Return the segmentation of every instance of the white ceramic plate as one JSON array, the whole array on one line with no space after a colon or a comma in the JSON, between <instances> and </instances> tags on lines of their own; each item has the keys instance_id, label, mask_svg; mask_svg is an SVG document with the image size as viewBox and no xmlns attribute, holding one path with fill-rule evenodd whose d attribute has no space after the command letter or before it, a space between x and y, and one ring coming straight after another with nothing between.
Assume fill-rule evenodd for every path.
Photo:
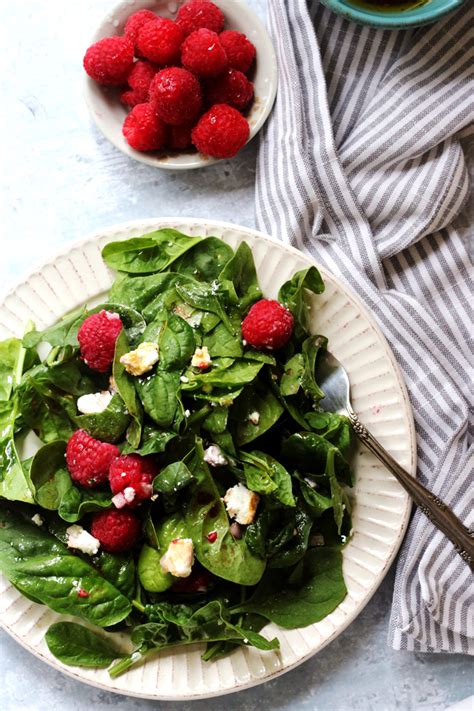
<instances>
[{"instance_id":1,"label":"white ceramic plate","mask_svg":"<svg viewBox=\"0 0 474 711\"><path fill-rule=\"evenodd\" d=\"M344 573L348 595L335 611L319 623L298 630L284 631L271 624L264 629L269 636L278 635L282 646L279 652L261 652L252 648L243 648L214 663L201 662L202 645L161 653L115 680L109 678L107 671L66 667L51 656L43 639L48 626L62 616L24 598L0 576L0 624L27 649L52 665L77 679L110 691L153 699L194 699L233 692L268 680L302 663L335 638L359 614L381 582L400 545L408 521L410 506L408 496L378 461L361 446L355 456L356 485L354 489L353 536L344 550ZM110 287L114 276L101 260L101 249L107 242L136 236L168 225L191 235L218 236L233 247L245 239L252 248L263 292L270 297L276 296L279 286L296 271L313 263L306 256L253 230L226 223L183 218L135 221L101 231L67 250L41 267L7 295L0 307L0 339L20 333L26 320L33 317L39 329L52 325L60 316L86 302L97 302ZM313 298L312 329L328 336L331 350L347 368L352 384L353 403L362 420L404 467L415 474L416 458L414 425L408 397L398 367L386 341L365 308L341 282L322 269L326 287L325 293Z\"/></svg>"},{"instance_id":2,"label":"white ceramic plate","mask_svg":"<svg viewBox=\"0 0 474 711\"><path fill-rule=\"evenodd\" d=\"M247 35L257 49L257 56L254 75L252 79L254 83L255 99L247 119L250 125L249 141L257 134L267 118L273 105L277 88L277 62L272 43L266 29L254 12L242 0L213 0L221 8L226 18L225 29L235 29ZM92 118L105 137L121 151L135 160L163 169L181 170L204 167L216 163L216 159L196 153L167 154L139 152L131 148L125 140L122 133L122 127L127 111L120 101L116 90L105 88L86 76L85 81L85 96ZM91 40L91 44L105 37L123 33L125 22L129 15L139 10L146 8L165 17L174 18L179 7L185 0L125 0L114 7L98 28Z\"/></svg>"}]
</instances>

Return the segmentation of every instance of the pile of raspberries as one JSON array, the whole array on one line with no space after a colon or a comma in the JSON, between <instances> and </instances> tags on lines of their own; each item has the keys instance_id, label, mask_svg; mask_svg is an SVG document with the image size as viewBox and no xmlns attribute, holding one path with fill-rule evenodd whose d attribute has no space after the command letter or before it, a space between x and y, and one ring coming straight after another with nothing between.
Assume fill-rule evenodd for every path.
<instances>
[{"instance_id":1,"label":"pile of raspberries","mask_svg":"<svg viewBox=\"0 0 474 711\"><path fill-rule=\"evenodd\" d=\"M255 61L256 49L244 34L231 30L223 30L225 18L221 10L209 0L192 0L181 6L174 21L157 15L146 9L134 13L127 19L123 36L106 37L89 47L84 58L84 68L89 76L102 85L120 87L120 100L131 109L123 124L123 135L131 147L139 151L154 151L159 150L184 151L195 147L200 153L220 159L233 157L245 144L249 136L249 124L244 115L250 109L254 96L254 86L247 76Z\"/></svg>"}]
</instances>

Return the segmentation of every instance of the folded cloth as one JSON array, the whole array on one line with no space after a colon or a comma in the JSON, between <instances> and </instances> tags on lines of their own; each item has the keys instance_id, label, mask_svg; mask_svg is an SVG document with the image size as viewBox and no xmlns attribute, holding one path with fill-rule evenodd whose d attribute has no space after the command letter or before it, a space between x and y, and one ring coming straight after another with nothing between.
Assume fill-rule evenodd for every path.
<instances>
[{"instance_id":1,"label":"folded cloth","mask_svg":"<svg viewBox=\"0 0 474 711\"><path fill-rule=\"evenodd\" d=\"M389 31L357 26L335 15L317 2L269 0L269 24L279 58L280 79L275 109L262 135L257 172L256 211L259 228L309 253L357 292L380 324L405 375L416 421L419 479L447 502L467 526L474 527L473 486L474 451L469 434L469 391L472 378L472 274L458 215L470 194L463 146L474 132L474 8L472 2L434 25L409 31ZM474 590L472 574L448 540L417 509L399 556L388 638L395 649L474 653Z\"/></svg>"}]
</instances>

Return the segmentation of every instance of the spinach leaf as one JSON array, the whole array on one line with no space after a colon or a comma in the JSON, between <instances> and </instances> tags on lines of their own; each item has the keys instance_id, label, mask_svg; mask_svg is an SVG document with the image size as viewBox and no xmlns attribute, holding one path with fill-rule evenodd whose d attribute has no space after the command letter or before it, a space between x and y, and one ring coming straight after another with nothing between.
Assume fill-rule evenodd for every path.
<instances>
[{"instance_id":1,"label":"spinach leaf","mask_svg":"<svg viewBox=\"0 0 474 711\"><path fill-rule=\"evenodd\" d=\"M275 459L268 454L257 450L252 452L247 452L239 451L238 456L240 460L244 462L244 474L249 488L258 493L267 494L272 493L276 499L286 506L292 507L296 505L296 501L292 492L292 482L291 477L287 470Z\"/></svg>"},{"instance_id":2,"label":"spinach leaf","mask_svg":"<svg viewBox=\"0 0 474 711\"><path fill-rule=\"evenodd\" d=\"M136 380L136 387L145 411L161 428L169 428L173 423L179 403L180 376L178 372L159 371L153 374Z\"/></svg>"},{"instance_id":3,"label":"spinach leaf","mask_svg":"<svg viewBox=\"0 0 474 711\"><path fill-rule=\"evenodd\" d=\"M314 517L319 517L327 510L333 507L333 502L332 498L321 493L316 489L310 477L304 478L295 471L295 477L299 479L300 483L300 490L305 501Z\"/></svg>"},{"instance_id":4,"label":"spinach leaf","mask_svg":"<svg viewBox=\"0 0 474 711\"><path fill-rule=\"evenodd\" d=\"M70 523L74 523L78 521L87 513L109 508L112 506L111 496L110 492L88 489L79 488L74 486L71 481L71 486L65 490L61 497L58 509L59 516L64 520Z\"/></svg>"},{"instance_id":5,"label":"spinach leaf","mask_svg":"<svg viewBox=\"0 0 474 711\"><path fill-rule=\"evenodd\" d=\"M188 275L199 281L205 281L210 282L218 278L223 268L233 256L233 249L220 239L215 237L209 237L203 239L177 260L174 265L174 270L179 273Z\"/></svg>"},{"instance_id":6,"label":"spinach leaf","mask_svg":"<svg viewBox=\"0 0 474 711\"><path fill-rule=\"evenodd\" d=\"M292 435L283 441L281 452L284 458L293 466L301 471L312 472L316 474L323 474L326 469L327 456L329 451L335 449L333 444L318 434L313 432L299 432ZM337 448L334 454L334 468L337 479L349 485L352 485L350 467Z\"/></svg>"},{"instance_id":7,"label":"spinach leaf","mask_svg":"<svg viewBox=\"0 0 474 711\"><path fill-rule=\"evenodd\" d=\"M131 602L97 572L93 567L78 556L73 554L59 541L41 528L25 522L17 515L3 508L0 513L0 568L13 585L22 593L48 606L59 613L76 615L101 627L113 625L126 618L131 610ZM85 591L88 595L78 595L79 590Z\"/></svg>"},{"instance_id":8,"label":"spinach leaf","mask_svg":"<svg viewBox=\"0 0 474 711\"><path fill-rule=\"evenodd\" d=\"M155 478L153 484L153 488L154 492L168 494L175 493L188 485L195 479L184 462L178 461L170 464L163 468Z\"/></svg>"},{"instance_id":9,"label":"spinach leaf","mask_svg":"<svg viewBox=\"0 0 474 711\"><path fill-rule=\"evenodd\" d=\"M130 416L121 395L115 393L112 398L106 409L99 413L84 415L79 415L74 418L74 422L77 427L84 430L93 437L102 441L109 442L116 442L120 439L130 422Z\"/></svg>"},{"instance_id":10,"label":"spinach leaf","mask_svg":"<svg viewBox=\"0 0 474 711\"><path fill-rule=\"evenodd\" d=\"M17 373L17 369L22 353L22 341L17 338L11 338L0 342L0 401L9 401L15 381L15 376Z\"/></svg>"},{"instance_id":11,"label":"spinach leaf","mask_svg":"<svg viewBox=\"0 0 474 711\"><path fill-rule=\"evenodd\" d=\"M350 453L352 442L352 431L350 422L347 416L325 412L309 412L304 417L311 429L317 430L319 434L330 441L341 453L346 460Z\"/></svg>"},{"instance_id":12,"label":"spinach leaf","mask_svg":"<svg viewBox=\"0 0 474 711\"><path fill-rule=\"evenodd\" d=\"M72 666L100 668L108 666L118 658L125 656L110 640L77 623L67 622L59 622L51 625L45 635L45 640L49 650L55 657L65 664Z\"/></svg>"},{"instance_id":13,"label":"spinach leaf","mask_svg":"<svg viewBox=\"0 0 474 711\"><path fill-rule=\"evenodd\" d=\"M127 431L127 440L130 445L135 448L139 446L141 438L143 418L143 409L134 384L132 377L128 374L120 360L121 356L130 351L126 335L122 329L119 335L116 342L113 366L113 375L117 389L124 402L127 410L133 419Z\"/></svg>"},{"instance_id":14,"label":"spinach leaf","mask_svg":"<svg viewBox=\"0 0 474 711\"><path fill-rule=\"evenodd\" d=\"M202 444L198 439L195 454L188 467L197 480L186 509L185 518L190 537L192 538L196 557L203 566L223 579L243 585L255 585L261 577L265 568L265 561L252 553L244 539L234 539L229 530L229 520L218 490L206 464L203 460L204 454ZM211 543L206 536L212 531L217 531L217 539Z\"/></svg>"},{"instance_id":15,"label":"spinach leaf","mask_svg":"<svg viewBox=\"0 0 474 711\"><path fill-rule=\"evenodd\" d=\"M242 341L240 337L229 331L227 327L220 321L203 339L203 345L207 347L212 358L222 357L229 358L237 358L242 357L243 353Z\"/></svg>"},{"instance_id":16,"label":"spinach leaf","mask_svg":"<svg viewBox=\"0 0 474 711\"><path fill-rule=\"evenodd\" d=\"M152 606L155 619L160 621L149 622L135 628L132 634L132 640L137 646L137 651L113 665L109 671L110 675L114 678L128 669L143 656L151 652L161 649L192 644L200 642L238 641L266 651L278 649L279 643L277 639L268 640L253 629L244 627L231 621L228 611L219 600L213 600L200 607L196 607L185 605L171 605L165 602Z\"/></svg>"},{"instance_id":17,"label":"spinach leaf","mask_svg":"<svg viewBox=\"0 0 474 711\"><path fill-rule=\"evenodd\" d=\"M119 271L135 274L145 274L164 271L183 254L199 242L202 237L190 237L170 228L165 228L147 234L143 236L122 241L108 243L102 250L102 257L108 266Z\"/></svg>"},{"instance_id":18,"label":"spinach leaf","mask_svg":"<svg viewBox=\"0 0 474 711\"><path fill-rule=\"evenodd\" d=\"M235 333L235 329L224 308L218 295L218 287L197 282L193 283L179 283L175 286L177 292L184 302L198 309L213 313L221 319L225 326L231 333Z\"/></svg>"},{"instance_id":19,"label":"spinach leaf","mask_svg":"<svg viewBox=\"0 0 474 711\"><path fill-rule=\"evenodd\" d=\"M178 280L185 281L185 277L173 272L166 272L144 276L136 276L122 275L115 281L110 290L109 297L111 301L129 306L136 310L144 315L147 321L153 320L154 316L150 318L149 310L157 311L163 308L165 305L163 301L170 292L175 294L174 287ZM156 301L156 307L150 306ZM161 298L163 303L159 303Z\"/></svg>"},{"instance_id":20,"label":"spinach leaf","mask_svg":"<svg viewBox=\"0 0 474 711\"><path fill-rule=\"evenodd\" d=\"M203 429L213 434L221 434L226 432L229 413L229 408L216 405L203 421L202 426Z\"/></svg>"},{"instance_id":21,"label":"spinach leaf","mask_svg":"<svg viewBox=\"0 0 474 711\"><path fill-rule=\"evenodd\" d=\"M305 395L313 400L313 403L318 404L320 400L324 397L324 394L316 382L314 373L315 369L315 364L317 355L320 349L326 349L327 345L327 338L320 336L310 336L302 343L302 352L304 365L304 369L301 384Z\"/></svg>"},{"instance_id":22,"label":"spinach leaf","mask_svg":"<svg viewBox=\"0 0 474 711\"><path fill-rule=\"evenodd\" d=\"M280 389L281 395L285 397L295 395L297 394L302 384L305 370L305 361L302 353L295 353L287 362L284 367L284 372L280 381Z\"/></svg>"},{"instance_id":23,"label":"spinach leaf","mask_svg":"<svg viewBox=\"0 0 474 711\"><path fill-rule=\"evenodd\" d=\"M231 411L234 439L239 446L249 443L270 429L279 419L284 411L283 407L271 390L259 381L255 381L246 387L236 401ZM250 418L256 414L258 419L253 423Z\"/></svg>"},{"instance_id":24,"label":"spinach leaf","mask_svg":"<svg viewBox=\"0 0 474 711\"><path fill-rule=\"evenodd\" d=\"M313 522L311 516L300 504L294 511L294 518L292 534L291 538L276 551L269 559L268 564L268 568L286 568L295 564L303 557L308 547L309 538Z\"/></svg>"},{"instance_id":25,"label":"spinach leaf","mask_svg":"<svg viewBox=\"0 0 474 711\"><path fill-rule=\"evenodd\" d=\"M317 294L324 292L324 283L320 274L316 267L313 266L295 273L291 279L283 284L279 291L278 300L286 306L292 313L295 319L295 334L299 341L308 331L309 325L308 310L305 298L305 289Z\"/></svg>"},{"instance_id":26,"label":"spinach leaf","mask_svg":"<svg viewBox=\"0 0 474 711\"><path fill-rule=\"evenodd\" d=\"M93 558L94 567L99 570L102 576L116 587L122 594L131 599L135 590L135 580L136 568L134 560L129 554L112 554L102 550Z\"/></svg>"},{"instance_id":27,"label":"spinach leaf","mask_svg":"<svg viewBox=\"0 0 474 711\"><path fill-rule=\"evenodd\" d=\"M260 362L252 361L247 361L243 359L234 360L230 359L216 359L213 363L211 370L203 373L194 373L188 370L189 383L182 386L182 390L193 390L196 385L212 385L220 388L242 386L252 382L260 371L264 364Z\"/></svg>"},{"instance_id":28,"label":"spinach leaf","mask_svg":"<svg viewBox=\"0 0 474 711\"><path fill-rule=\"evenodd\" d=\"M195 339L193 330L185 320L176 315L170 314L162 325L160 330L158 342L159 348L159 356L158 369L165 371L184 368L188 365L195 350Z\"/></svg>"},{"instance_id":29,"label":"spinach leaf","mask_svg":"<svg viewBox=\"0 0 474 711\"><path fill-rule=\"evenodd\" d=\"M335 468L335 456L338 450L333 447L327 453L326 471L325 472L329 480L331 492L331 497L333 502L334 516L338 531L340 534L343 521L344 511L342 492L341 487L336 477Z\"/></svg>"},{"instance_id":30,"label":"spinach leaf","mask_svg":"<svg viewBox=\"0 0 474 711\"><path fill-rule=\"evenodd\" d=\"M262 294L258 282L252 251L246 242L242 242L237 249L232 257L224 267L219 277L219 281L229 280L233 283L236 293L239 298L239 307L241 311L247 310L250 305L262 298Z\"/></svg>"},{"instance_id":31,"label":"spinach leaf","mask_svg":"<svg viewBox=\"0 0 474 711\"><path fill-rule=\"evenodd\" d=\"M65 461L66 441L55 441L41 447L35 454L31 461L29 473L30 479L36 491L35 496L35 500L39 505L48 510L57 510L62 496L71 485L70 475L65 468Z\"/></svg>"},{"instance_id":32,"label":"spinach leaf","mask_svg":"<svg viewBox=\"0 0 474 711\"><path fill-rule=\"evenodd\" d=\"M344 598L347 592L342 573L342 553L337 549L322 547L309 549L302 560L298 563L289 576L282 576L281 570L267 570L251 598L243 604L233 609L233 612L254 612L287 629L302 627L318 622L332 612Z\"/></svg>"},{"instance_id":33,"label":"spinach leaf","mask_svg":"<svg viewBox=\"0 0 474 711\"><path fill-rule=\"evenodd\" d=\"M69 440L75 429L73 421L76 411L75 399L72 395L47 386L40 381L32 378L27 378L19 393L20 402L19 406L21 410L22 417L28 426L35 431L38 436L45 444L57 440Z\"/></svg>"},{"instance_id":34,"label":"spinach leaf","mask_svg":"<svg viewBox=\"0 0 474 711\"><path fill-rule=\"evenodd\" d=\"M0 376L0 497L15 501L33 503L33 488L21 464L15 445L15 426L19 410L18 395L12 390L19 384L27 352L18 339L9 339L0 343L0 361L1 365Z\"/></svg>"},{"instance_id":35,"label":"spinach leaf","mask_svg":"<svg viewBox=\"0 0 474 711\"><path fill-rule=\"evenodd\" d=\"M136 453L142 456L153 454L158 454L164 452L168 443L177 436L177 432L157 430L156 426L145 425L140 447L137 449L128 444L123 447L122 454Z\"/></svg>"}]
</instances>

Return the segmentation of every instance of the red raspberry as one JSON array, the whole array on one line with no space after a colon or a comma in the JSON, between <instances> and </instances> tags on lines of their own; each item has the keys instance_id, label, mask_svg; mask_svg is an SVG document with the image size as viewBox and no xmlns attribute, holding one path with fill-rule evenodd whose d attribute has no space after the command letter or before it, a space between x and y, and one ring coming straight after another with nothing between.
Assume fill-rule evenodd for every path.
<instances>
[{"instance_id":1,"label":"red raspberry","mask_svg":"<svg viewBox=\"0 0 474 711\"><path fill-rule=\"evenodd\" d=\"M206 113L200 119L197 125L192 132L193 143L200 152L216 158L229 158L235 155L245 144L249 136L249 125L245 118L235 109L224 104L216 104Z\"/></svg>"},{"instance_id":2,"label":"red raspberry","mask_svg":"<svg viewBox=\"0 0 474 711\"><path fill-rule=\"evenodd\" d=\"M121 101L131 107L138 104L147 102L150 84L158 69L155 65L147 61L137 61L133 66L128 75L127 80L130 89L124 92L120 95Z\"/></svg>"},{"instance_id":3,"label":"red raspberry","mask_svg":"<svg viewBox=\"0 0 474 711\"><path fill-rule=\"evenodd\" d=\"M132 512L125 510L108 510L96 513L93 517L91 527L91 534L100 541L102 549L111 553L116 553L125 552L133 548L140 538L141 532L141 526L140 519Z\"/></svg>"},{"instance_id":4,"label":"red raspberry","mask_svg":"<svg viewBox=\"0 0 474 711\"><path fill-rule=\"evenodd\" d=\"M229 67L233 68L245 73L249 70L256 56L256 48L248 39L245 35L239 32L231 30L226 30L219 35L219 38L228 58Z\"/></svg>"},{"instance_id":5,"label":"red raspberry","mask_svg":"<svg viewBox=\"0 0 474 711\"><path fill-rule=\"evenodd\" d=\"M135 106L125 119L122 130L124 136L129 145L133 148L139 151L149 151L162 149L166 142L166 127L163 122L157 115L154 105L150 103L142 103Z\"/></svg>"},{"instance_id":6,"label":"red raspberry","mask_svg":"<svg viewBox=\"0 0 474 711\"><path fill-rule=\"evenodd\" d=\"M187 123L195 119L201 108L201 89L198 79L184 68L172 67L158 71L150 86L150 100L154 103L158 116L166 123L172 125L179 125Z\"/></svg>"},{"instance_id":7,"label":"red raspberry","mask_svg":"<svg viewBox=\"0 0 474 711\"><path fill-rule=\"evenodd\" d=\"M242 323L242 337L252 346L258 349L267 349L271 350L280 348L285 345L290 339L293 331L294 321L292 313L277 301L269 299L262 299L254 304L249 311Z\"/></svg>"},{"instance_id":8,"label":"red raspberry","mask_svg":"<svg viewBox=\"0 0 474 711\"><path fill-rule=\"evenodd\" d=\"M85 319L80 328L78 334L78 339L82 360L92 369L101 372L106 372L112 364L114 357L116 339L122 329L122 323L118 314L109 312L102 309L100 312L93 314Z\"/></svg>"},{"instance_id":9,"label":"red raspberry","mask_svg":"<svg viewBox=\"0 0 474 711\"><path fill-rule=\"evenodd\" d=\"M245 109L251 102L254 94L253 85L242 72L230 68L226 73L208 82L206 89L206 97L208 105L219 104L227 104L241 111Z\"/></svg>"},{"instance_id":10,"label":"red raspberry","mask_svg":"<svg viewBox=\"0 0 474 711\"><path fill-rule=\"evenodd\" d=\"M204 28L209 29L217 33L221 32L224 25L225 20L223 12L213 3L206 0L193 0L181 6L177 14L176 22L182 29L186 36L199 29Z\"/></svg>"},{"instance_id":11,"label":"red raspberry","mask_svg":"<svg viewBox=\"0 0 474 711\"><path fill-rule=\"evenodd\" d=\"M168 135L168 146L173 150L179 151L184 150L192 146L191 132L194 124L184 124L179 126L171 126Z\"/></svg>"},{"instance_id":12,"label":"red raspberry","mask_svg":"<svg viewBox=\"0 0 474 711\"><path fill-rule=\"evenodd\" d=\"M139 32L144 25L151 21L155 21L158 17L153 12L147 9L138 11L129 16L126 22L124 30L124 35L134 44L136 44Z\"/></svg>"},{"instance_id":13,"label":"red raspberry","mask_svg":"<svg viewBox=\"0 0 474 711\"><path fill-rule=\"evenodd\" d=\"M220 42L219 37L215 32L207 29L199 29L188 36L182 44L181 53L181 60L184 67L195 74L200 77L214 77L225 71L228 65L227 56Z\"/></svg>"},{"instance_id":14,"label":"red raspberry","mask_svg":"<svg viewBox=\"0 0 474 711\"><path fill-rule=\"evenodd\" d=\"M118 456L111 464L109 470L109 481L111 490L114 495L113 503L118 508L122 508L127 505L134 506L138 504L142 501L151 497L152 493L152 482L157 473L157 469L152 461L148 458L135 454Z\"/></svg>"},{"instance_id":15,"label":"red raspberry","mask_svg":"<svg viewBox=\"0 0 474 711\"><path fill-rule=\"evenodd\" d=\"M120 85L126 82L127 75L133 63L134 52L132 43L126 38L114 36L102 39L88 48L84 56L83 65L88 75L97 82L104 85Z\"/></svg>"},{"instance_id":16,"label":"red raspberry","mask_svg":"<svg viewBox=\"0 0 474 711\"><path fill-rule=\"evenodd\" d=\"M180 54L180 50L184 37L182 29L172 20L160 17L156 17L154 21L146 23L139 31L137 41L137 49L142 56L158 64L163 65L173 64L179 61Z\"/></svg>"},{"instance_id":17,"label":"red raspberry","mask_svg":"<svg viewBox=\"0 0 474 711\"><path fill-rule=\"evenodd\" d=\"M66 449L66 463L72 479L79 484L87 488L93 488L102 484L107 481L110 464L120 453L118 448L114 445L102 442L92 437L83 430L77 430L68 441Z\"/></svg>"}]
</instances>

